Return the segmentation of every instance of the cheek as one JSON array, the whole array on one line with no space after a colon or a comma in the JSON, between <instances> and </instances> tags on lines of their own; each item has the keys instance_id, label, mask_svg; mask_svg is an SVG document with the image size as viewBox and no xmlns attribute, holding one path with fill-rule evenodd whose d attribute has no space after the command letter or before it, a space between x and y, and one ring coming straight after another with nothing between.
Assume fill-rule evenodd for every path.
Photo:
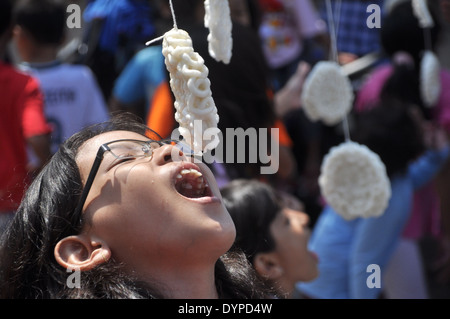
<instances>
[{"instance_id":1,"label":"cheek","mask_svg":"<svg viewBox=\"0 0 450 319\"><path fill-rule=\"evenodd\" d=\"M317 261L311 254L308 249L308 245L309 233L304 231L302 232L294 232L290 231L283 239L277 239L284 242L279 244L280 254L282 254L286 271L296 278L300 281L309 281L315 278L318 274Z\"/></svg>"},{"instance_id":2,"label":"cheek","mask_svg":"<svg viewBox=\"0 0 450 319\"><path fill-rule=\"evenodd\" d=\"M127 175L123 169L115 173L113 178L101 183L102 187L92 192L93 198L90 203L87 211L90 215L92 225L106 237L120 240L124 237L128 236L132 239L139 236L144 240L153 235L158 233L160 225L164 225L163 215L164 207L168 200L163 198L164 194L161 194L159 187L149 186L150 173L136 171L135 175L131 170Z\"/></svg>"},{"instance_id":3,"label":"cheek","mask_svg":"<svg viewBox=\"0 0 450 319\"><path fill-rule=\"evenodd\" d=\"M280 243L279 247L282 252L286 257L293 253L297 255L304 255L307 250L307 237L302 234L298 234L290 232L286 232L284 236L278 239L277 242Z\"/></svg>"},{"instance_id":4,"label":"cheek","mask_svg":"<svg viewBox=\"0 0 450 319\"><path fill-rule=\"evenodd\" d=\"M235 229L232 219L222 204L204 205L198 205L183 198L173 189L165 174L159 175L152 174L144 170L139 170L135 168L123 175L116 173L116 178L104 184L100 197L91 205L93 213L93 223L116 252L122 255L119 259L126 260L127 256L122 256L123 251L131 251L135 253L139 250L145 251L149 254L156 254L160 259L167 255L209 255L218 257L231 247L235 237Z\"/></svg>"},{"instance_id":5,"label":"cheek","mask_svg":"<svg viewBox=\"0 0 450 319\"><path fill-rule=\"evenodd\" d=\"M277 250L280 255L282 255L286 265L290 264L297 265L304 263L308 257L308 250L307 246L308 242L308 237L306 233L302 231L295 231L292 229L283 228L285 229L281 229L277 232L272 231L273 236L276 241L277 245Z\"/></svg>"},{"instance_id":6,"label":"cheek","mask_svg":"<svg viewBox=\"0 0 450 319\"><path fill-rule=\"evenodd\" d=\"M153 171L148 163L139 163L135 165L130 165L118 168L112 175L112 179L105 183L103 194L109 194L108 199L111 203L115 203L119 204L126 210L145 210L149 208L155 208L160 209L159 205L163 205L168 199L170 192L165 191L168 183L167 178L158 171Z\"/></svg>"}]
</instances>

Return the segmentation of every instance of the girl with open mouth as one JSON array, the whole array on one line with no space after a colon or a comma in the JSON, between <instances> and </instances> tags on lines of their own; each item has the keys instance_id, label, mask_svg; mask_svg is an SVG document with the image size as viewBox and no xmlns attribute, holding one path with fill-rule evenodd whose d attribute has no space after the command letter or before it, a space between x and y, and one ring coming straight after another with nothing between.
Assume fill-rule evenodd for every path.
<instances>
[{"instance_id":1,"label":"girl with open mouth","mask_svg":"<svg viewBox=\"0 0 450 319\"><path fill-rule=\"evenodd\" d=\"M0 250L0 297L5 298L261 298L266 296L243 255L228 252L235 239L235 226L223 203L215 178L207 166L192 158L188 148L176 141L163 141L140 123L122 115L100 125L90 127L74 135L65 142L30 186L14 219L1 239ZM79 272L78 286L74 287L68 278L75 271Z\"/></svg>"}]
</instances>

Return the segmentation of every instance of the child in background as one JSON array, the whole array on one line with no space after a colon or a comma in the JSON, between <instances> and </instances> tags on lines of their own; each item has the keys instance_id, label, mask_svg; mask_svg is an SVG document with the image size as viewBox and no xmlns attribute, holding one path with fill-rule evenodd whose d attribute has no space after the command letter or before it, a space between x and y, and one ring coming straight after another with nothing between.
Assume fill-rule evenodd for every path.
<instances>
[{"instance_id":1,"label":"child in background","mask_svg":"<svg viewBox=\"0 0 450 319\"><path fill-rule=\"evenodd\" d=\"M298 206L292 209L289 201L290 197L277 192L268 184L256 180L236 179L220 190L226 207L234 221L236 228L236 239L234 245L236 249L243 250L249 261L253 266L257 273L274 292L275 296L286 297L293 297L295 284L299 281L310 281L318 276L317 256L307 248L310 232L308 227L309 219L308 215L298 210Z\"/></svg>"},{"instance_id":2,"label":"child in background","mask_svg":"<svg viewBox=\"0 0 450 319\"><path fill-rule=\"evenodd\" d=\"M84 127L96 123L106 121L109 117L107 107L91 70L85 66L65 64L57 59L58 50L64 42L66 23L66 7L63 2L55 0L23 0L17 6L15 12L16 25L14 29L14 37L18 52L23 63L19 64L20 69L34 76L39 80L45 99L45 112L47 119L53 127L52 140L52 153L55 153L60 144L67 138Z\"/></svg>"},{"instance_id":3,"label":"child in background","mask_svg":"<svg viewBox=\"0 0 450 319\"><path fill-rule=\"evenodd\" d=\"M311 298L334 299L377 299L385 287L384 276L390 260L399 244L403 230L411 214L414 192L434 177L442 167L449 156L449 145L442 130L431 131L430 140L434 141L424 153L424 143L421 131L423 120L417 107L394 100L383 100L383 103L371 110L358 114L352 134L357 142L365 145L380 157L385 166L391 185L391 196L388 206L380 217L345 219L338 214L328 205L323 209L314 228L309 247L319 254L321 262L319 266L320 275L316 280L306 283L299 283L296 287L302 294ZM371 274L368 270L370 265L379 266L380 286L371 287L366 282Z\"/></svg>"},{"instance_id":4,"label":"child in background","mask_svg":"<svg viewBox=\"0 0 450 319\"><path fill-rule=\"evenodd\" d=\"M45 120L42 95L37 81L33 78L16 70L10 65L0 60L0 114L0 149L2 153L0 160L0 233L12 217L19 204L27 185L34 174L43 166L50 156L50 136L51 128ZM11 0L0 0L0 57L3 57L7 46L12 36L12 12L13 6ZM26 145L35 151L38 159L35 166L29 166L26 151Z\"/></svg>"},{"instance_id":5,"label":"child in background","mask_svg":"<svg viewBox=\"0 0 450 319\"><path fill-rule=\"evenodd\" d=\"M429 49L435 51L443 34L442 24L433 8L429 8L435 25L430 30L430 49L425 46L425 34L413 12L411 1L401 1L394 5L384 18L380 32L380 38L383 48L390 60L374 69L360 89L355 100L355 111L360 112L369 109L378 103L385 96L396 98L408 103L418 105L433 124L445 130L446 134L450 137L450 71L442 66L439 72L439 77L441 88L440 96L432 107L426 106L420 93L420 71L424 50ZM397 279L391 286L391 292L385 293L393 298L427 298L428 294L425 283L419 288L417 283L426 281L420 266L422 262L419 246L419 241L427 237L442 249L442 266L446 265L443 270L450 269L450 198L448 194L450 178L450 160L434 179L430 181L415 192L412 213L403 233L402 242L397 251L399 258L411 273L408 277L403 266L391 267L392 271L388 277ZM418 271L412 274L413 264L417 266ZM401 285L400 278L404 279ZM402 290L396 289L401 286ZM405 287L415 284L409 288Z\"/></svg>"}]
</instances>

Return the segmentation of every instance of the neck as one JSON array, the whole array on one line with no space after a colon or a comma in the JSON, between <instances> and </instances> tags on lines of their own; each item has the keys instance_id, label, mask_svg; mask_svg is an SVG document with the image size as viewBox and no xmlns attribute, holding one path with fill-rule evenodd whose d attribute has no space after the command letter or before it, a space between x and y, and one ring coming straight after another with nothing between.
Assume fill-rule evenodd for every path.
<instances>
[{"instance_id":1,"label":"neck","mask_svg":"<svg viewBox=\"0 0 450 319\"><path fill-rule=\"evenodd\" d=\"M30 63L43 63L52 61L56 59L58 51L58 48L54 46L47 46L37 47L37 46L30 50L25 54L22 54L22 57L23 61Z\"/></svg>"},{"instance_id":2,"label":"neck","mask_svg":"<svg viewBox=\"0 0 450 319\"><path fill-rule=\"evenodd\" d=\"M142 278L151 285L154 285L156 280L157 287L165 298L176 299L217 299L218 295L215 283L215 270L214 266L205 268L203 267L196 269L185 267L182 266L175 269L162 268L160 272L153 269L147 271L148 276L143 276Z\"/></svg>"},{"instance_id":3,"label":"neck","mask_svg":"<svg viewBox=\"0 0 450 319\"><path fill-rule=\"evenodd\" d=\"M275 284L280 295L281 295L287 298L291 298L293 294L295 287L295 283L285 278L280 278Z\"/></svg>"}]
</instances>

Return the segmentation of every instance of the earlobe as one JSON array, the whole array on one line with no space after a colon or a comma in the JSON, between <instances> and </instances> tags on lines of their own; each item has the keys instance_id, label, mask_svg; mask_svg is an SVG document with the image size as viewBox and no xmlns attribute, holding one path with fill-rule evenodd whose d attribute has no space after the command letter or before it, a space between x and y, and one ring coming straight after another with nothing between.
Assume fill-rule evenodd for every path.
<instances>
[{"instance_id":1,"label":"earlobe","mask_svg":"<svg viewBox=\"0 0 450 319\"><path fill-rule=\"evenodd\" d=\"M67 269L78 269L82 271L86 271L95 267L108 261L111 256L111 252L106 244L90 240L82 235L78 235L74 236L68 236L59 241L55 247L54 254L56 261L62 266Z\"/></svg>"},{"instance_id":2,"label":"earlobe","mask_svg":"<svg viewBox=\"0 0 450 319\"><path fill-rule=\"evenodd\" d=\"M278 259L274 253L258 253L253 260L253 264L256 271L261 277L271 280L276 280L281 277L283 273L283 269L278 260Z\"/></svg>"},{"instance_id":3,"label":"earlobe","mask_svg":"<svg viewBox=\"0 0 450 319\"><path fill-rule=\"evenodd\" d=\"M14 36L18 36L22 31L22 28L20 26L16 25L12 28L12 32Z\"/></svg>"}]
</instances>

